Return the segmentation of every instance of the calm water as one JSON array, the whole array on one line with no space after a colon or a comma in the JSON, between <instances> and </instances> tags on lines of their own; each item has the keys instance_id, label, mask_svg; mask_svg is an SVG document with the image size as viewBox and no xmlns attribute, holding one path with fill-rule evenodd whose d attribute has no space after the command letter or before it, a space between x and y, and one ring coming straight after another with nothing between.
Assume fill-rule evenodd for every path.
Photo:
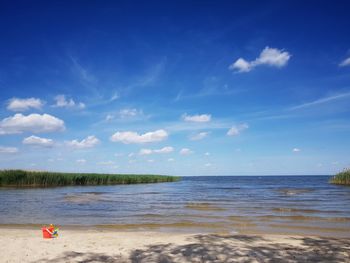
<instances>
[{"instance_id":1,"label":"calm water","mask_svg":"<svg viewBox=\"0 0 350 263\"><path fill-rule=\"evenodd\" d=\"M107 186L69 187L41 189L0 189L0 224L42 224L53 223L61 225L85 225L89 226L110 225L109 227L137 229L141 228L176 229L183 231L196 231L201 230L235 232L262 232L327 234L341 236L350 236L350 187L332 185L328 183L329 176L300 176L238 177L184 177L182 181L173 183Z\"/></svg>"}]
</instances>

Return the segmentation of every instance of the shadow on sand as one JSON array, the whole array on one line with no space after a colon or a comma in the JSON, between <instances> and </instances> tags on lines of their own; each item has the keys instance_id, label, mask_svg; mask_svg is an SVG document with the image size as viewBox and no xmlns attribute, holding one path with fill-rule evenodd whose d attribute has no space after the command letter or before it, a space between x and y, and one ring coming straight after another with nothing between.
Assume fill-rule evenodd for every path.
<instances>
[{"instance_id":1,"label":"shadow on sand","mask_svg":"<svg viewBox=\"0 0 350 263\"><path fill-rule=\"evenodd\" d=\"M246 263L263 262L350 262L350 240L344 239L309 237L292 237L288 240L294 244L293 246L282 241L276 242L270 239L265 239L259 236L235 235L198 235L191 239L192 243L178 246L172 244L152 245L145 248L132 251L128 258L120 256L113 256L95 253L83 253L71 252L63 254L61 257L46 262L124 262L141 263L156 262L160 263L177 262L242 262Z\"/></svg>"}]
</instances>

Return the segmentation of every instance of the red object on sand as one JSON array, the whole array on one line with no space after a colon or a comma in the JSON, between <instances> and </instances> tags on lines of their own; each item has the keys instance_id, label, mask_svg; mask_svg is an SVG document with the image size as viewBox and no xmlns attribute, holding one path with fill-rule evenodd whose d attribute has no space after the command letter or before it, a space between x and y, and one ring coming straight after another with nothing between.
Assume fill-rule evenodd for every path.
<instances>
[{"instance_id":1,"label":"red object on sand","mask_svg":"<svg viewBox=\"0 0 350 263\"><path fill-rule=\"evenodd\" d=\"M53 235L52 235L54 231L54 227L49 227L48 229L45 225L44 227L42 227L43 238L53 238Z\"/></svg>"}]
</instances>

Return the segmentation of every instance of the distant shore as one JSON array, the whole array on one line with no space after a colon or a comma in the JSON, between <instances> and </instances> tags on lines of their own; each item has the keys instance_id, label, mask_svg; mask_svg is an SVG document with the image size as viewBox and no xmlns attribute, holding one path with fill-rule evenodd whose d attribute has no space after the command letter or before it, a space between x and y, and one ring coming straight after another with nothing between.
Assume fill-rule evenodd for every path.
<instances>
[{"instance_id":1,"label":"distant shore","mask_svg":"<svg viewBox=\"0 0 350 263\"><path fill-rule=\"evenodd\" d=\"M276 262L350 262L350 240L343 238L326 238L311 236L272 235L213 234L191 234L148 231L140 231L128 232L103 229L86 230L61 229L57 239L42 239L40 228L36 229L31 228L27 229L9 227L0 229L1 262L141 262L263 262L271 261Z\"/></svg>"},{"instance_id":2,"label":"distant shore","mask_svg":"<svg viewBox=\"0 0 350 263\"><path fill-rule=\"evenodd\" d=\"M0 170L0 187L50 187L63 186L106 185L131 184L153 183L170 182L174 182L180 180L180 177L172 176L145 174L111 174L89 173L67 173L59 172L39 171L17 170Z\"/></svg>"}]
</instances>

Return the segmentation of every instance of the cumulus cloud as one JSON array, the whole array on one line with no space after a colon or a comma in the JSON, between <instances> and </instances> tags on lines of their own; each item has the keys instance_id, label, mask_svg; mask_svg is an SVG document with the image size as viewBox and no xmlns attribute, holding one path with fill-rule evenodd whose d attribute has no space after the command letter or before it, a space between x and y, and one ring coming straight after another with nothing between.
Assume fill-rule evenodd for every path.
<instances>
[{"instance_id":1,"label":"cumulus cloud","mask_svg":"<svg viewBox=\"0 0 350 263\"><path fill-rule=\"evenodd\" d=\"M76 103L73 99L67 99L65 95L58 95L53 99L56 101L55 105L52 106L56 107L71 108L76 108L83 109L85 108L85 104L81 102Z\"/></svg>"},{"instance_id":2,"label":"cumulus cloud","mask_svg":"<svg viewBox=\"0 0 350 263\"><path fill-rule=\"evenodd\" d=\"M0 135L9 134L17 134L25 132L41 133L61 131L65 130L64 121L57 118L51 115L47 114L31 114L27 116L22 114L18 113L13 116L8 117L0 121Z\"/></svg>"},{"instance_id":3,"label":"cumulus cloud","mask_svg":"<svg viewBox=\"0 0 350 263\"><path fill-rule=\"evenodd\" d=\"M266 65L274 67L280 68L286 65L290 59L291 55L289 52L275 48L271 48L267 46L261 52L258 58L250 62L242 58L237 59L234 63L229 66L229 69L234 71L243 73L244 72L248 72L252 70L254 68L261 65Z\"/></svg>"},{"instance_id":4,"label":"cumulus cloud","mask_svg":"<svg viewBox=\"0 0 350 263\"><path fill-rule=\"evenodd\" d=\"M68 146L69 146L76 149L82 149L91 148L95 146L100 143L100 140L94 136L92 135L91 135L80 141L76 140L74 140L66 142Z\"/></svg>"},{"instance_id":5,"label":"cumulus cloud","mask_svg":"<svg viewBox=\"0 0 350 263\"><path fill-rule=\"evenodd\" d=\"M29 98L23 99L17 98L13 98L8 101L7 109L12 111L23 112L21 111L26 111L32 108L32 109L36 109L40 110L43 107L44 103L44 102L37 98Z\"/></svg>"},{"instance_id":6,"label":"cumulus cloud","mask_svg":"<svg viewBox=\"0 0 350 263\"><path fill-rule=\"evenodd\" d=\"M19 152L17 151L19 150L15 147L8 147L0 146L0 154L11 154Z\"/></svg>"},{"instance_id":7,"label":"cumulus cloud","mask_svg":"<svg viewBox=\"0 0 350 263\"><path fill-rule=\"evenodd\" d=\"M158 154L163 154L170 153L174 151L174 148L170 146L166 146L168 147L164 147L160 149L154 149L156 150L148 149L142 149L139 151L139 155L143 155Z\"/></svg>"},{"instance_id":8,"label":"cumulus cloud","mask_svg":"<svg viewBox=\"0 0 350 263\"><path fill-rule=\"evenodd\" d=\"M300 152L302 150L298 148L293 148L293 150L291 151L296 152Z\"/></svg>"},{"instance_id":9,"label":"cumulus cloud","mask_svg":"<svg viewBox=\"0 0 350 263\"><path fill-rule=\"evenodd\" d=\"M190 115L184 114L182 117L184 121L191 122L197 122L201 123L208 122L211 120L211 115L209 114L193 115L192 116Z\"/></svg>"},{"instance_id":10,"label":"cumulus cloud","mask_svg":"<svg viewBox=\"0 0 350 263\"><path fill-rule=\"evenodd\" d=\"M189 139L193 141L200 140L204 139L205 138L209 135L209 132L202 132L198 133L189 137Z\"/></svg>"},{"instance_id":11,"label":"cumulus cloud","mask_svg":"<svg viewBox=\"0 0 350 263\"><path fill-rule=\"evenodd\" d=\"M252 68L252 64L244 59L243 58L239 58L232 64L229 67L230 70L237 70L239 72L249 72Z\"/></svg>"},{"instance_id":12,"label":"cumulus cloud","mask_svg":"<svg viewBox=\"0 0 350 263\"><path fill-rule=\"evenodd\" d=\"M168 138L168 133L164 130L162 129L151 132L148 132L143 134L139 134L136 132L129 131L123 132L117 132L110 137L110 140L114 142L121 142L125 144L139 144L144 143L159 142L164 140Z\"/></svg>"},{"instance_id":13,"label":"cumulus cloud","mask_svg":"<svg viewBox=\"0 0 350 263\"><path fill-rule=\"evenodd\" d=\"M342 67L346 66L350 66L350 57L348 58L347 58L340 63L339 66Z\"/></svg>"},{"instance_id":14,"label":"cumulus cloud","mask_svg":"<svg viewBox=\"0 0 350 263\"><path fill-rule=\"evenodd\" d=\"M230 136L234 136L239 135L242 131L246 130L249 126L247 124L243 123L244 124L241 124L233 126L228 130L227 135Z\"/></svg>"},{"instance_id":15,"label":"cumulus cloud","mask_svg":"<svg viewBox=\"0 0 350 263\"><path fill-rule=\"evenodd\" d=\"M189 155L193 153L194 152L187 148L182 148L179 153L182 155Z\"/></svg>"},{"instance_id":16,"label":"cumulus cloud","mask_svg":"<svg viewBox=\"0 0 350 263\"><path fill-rule=\"evenodd\" d=\"M51 139L43 138L36 136L33 135L28 137L24 139L23 139L22 143L28 145L37 146L48 147L52 147L54 145L54 141Z\"/></svg>"}]
</instances>

